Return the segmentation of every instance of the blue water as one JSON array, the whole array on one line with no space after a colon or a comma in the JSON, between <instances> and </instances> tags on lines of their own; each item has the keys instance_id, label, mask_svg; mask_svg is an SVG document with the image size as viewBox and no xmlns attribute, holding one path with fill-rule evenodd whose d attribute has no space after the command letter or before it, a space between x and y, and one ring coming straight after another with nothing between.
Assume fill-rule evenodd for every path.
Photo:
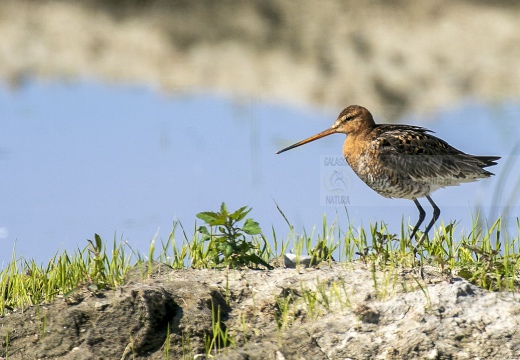
<instances>
[{"instance_id":1,"label":"blue water","mask_svg":"<svg viewBox=\"0 0 520 360\"><path fill-rule=\"evenodd\" d=\"M415 223L417 211L412 201L382 198L364 185L340 159L344 135L335 135L276 156L276 150L330 127L341 108L322 111L244 99L240 101L214 95L180 96L168 95L147 87L113 86L92 82L66 83L30 82L17 90L0 87L0 267L8 261L15 244L17 255L45 262L57 251L81 248L97 233L106 240L122 239L144 253L156 233L160 239L167 239L173 222L179 220L192 234L197 212L218 209L223 200L231 210L247 204L254 209L250 214L262 227L269 239L273 226L278 236L286 236L290 230L276 208L277 203L298 232L310 231L315 224L321 229L322 214L326 214L330 221L335 217L346 228L345 206L354 225L367 227L371 222L385 220L392 232L399 233L401 219ZM459 228L469 227L476 206L482 206L486 215L499 215L507 207L511 220L520 215L518 198L509 195L519 178L518 151L512 152L520 136L518 122L520 106L512 101L490 106L474 101L467 101L454 108L437 110L426 117L410 115L399 122L428 127L457 148L473 154L504 156L499 165L491 169L498 176L479 182L441 190L432 195L442 211L441 220L447 223L454 220L460 221ZM514 164L506 178L504 165L508 160ZM377 121L385 122L382 114L374 114ZM432 212L427 202L423 201L429 217ZM494 197L498 185L500 196Z\"/></svg>"}]
</instances>

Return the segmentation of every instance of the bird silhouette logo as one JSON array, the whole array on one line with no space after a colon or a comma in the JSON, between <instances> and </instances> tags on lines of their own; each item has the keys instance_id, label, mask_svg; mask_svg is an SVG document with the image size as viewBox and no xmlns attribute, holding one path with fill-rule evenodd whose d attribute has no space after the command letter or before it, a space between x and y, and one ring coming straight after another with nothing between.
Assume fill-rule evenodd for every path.
<instances>
[{"instance_id":1,"label":"bird silhouette logo","mask_svg":"<svg viewBox=\"0 0 520 360\"><path fill-rule=\"evenodd\" d=\"M347 172L343 170L332 170L326 173L323 179L325 188L328 192L335 193L339 193L346 192L349 182L347 178L348 176Z\"/></svg>"}]
</instances>

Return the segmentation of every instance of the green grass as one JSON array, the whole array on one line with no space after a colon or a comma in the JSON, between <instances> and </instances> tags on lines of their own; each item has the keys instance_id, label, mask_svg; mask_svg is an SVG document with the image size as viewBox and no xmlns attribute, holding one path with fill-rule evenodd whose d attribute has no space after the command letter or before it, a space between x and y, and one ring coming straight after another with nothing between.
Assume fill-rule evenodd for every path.
<instances>
[{"instance_id":1,"label":"green grass","mask_svg":"<svg viewBox=\"0 0 520 360\"><path fill-rule=\"evenodd\" d=\"M109 246L96 234L93 240L88 240L86 246L71 253L65 251L56 254L45 264L38 264L33 260L18 258L13 250L12 260L0 272L0 315L7 309L26 307L52 301L58 295L68 295L80 286L86 286L93 290L114 288L123 283L124 276L131 267L139 263L151 264L155 261L166 263L175 269L192 268L241 267L247 267L247 258L241 258L240 263L228 263L212 249L207 236L195 230L190 237L180 223L175 223L169 237L164 241L153 238L146 256L133 249L126 243L113 240ZM292 226L288 235L282 239L273 229L271 240L263 234L253 235L241 240L248 244L246 251L255 254L253 267L259 267L287 251L300 255L311 254L313 264L332 261L347 262L358 260L371 264L381 271L388 268L417 266L407 235L409 230L403 225L400 236L388 232L384 222L371 225L369 231L349 225L346 231L342 230L336 220L328 225L324 216L320 233L314 227L309 235L306 231L298 235ZM500 218L486 228L480 228L478 219L474 219L472 228L456 237L457 224L440 224L435 230L432 238L426 240L419 253L425 264L439 267L442 271L455 273L483 288L495 291L516 290L518 286L520 221L517 221L517 233L513 235L505 233ZM227 255L235 261L236 257L232 252Z\"/></svg>"},{"instance_id":2,"label":"green grass","mask_svg":"<svg viewBox=\"0 0 520 360\"><path fill-rule=\"evenodd\" d=\"M373 273L374 288L381 299L386 298L388 289L398 285L394 270L404 267L418 266L409 237L410 226L402 222L400 235L392 234L384 223L371 224L368 230L349 224L343 229L336 218L331 223L323 216L321 227L299 234L280 211L289 226L289 233L282 237L272 228L269 236L262 232L259 225L250 218L240 223L250 211L244 207L234 212L227 212L224 203L220 213L205 212L201 218L209 227L194 227L190 234L180 223L175 222L167 239L163 241L154 236L145 256L126 243L115 239L108 243L96 234L85 246L71 253L64 251L56 254L46 263L41 264L19 257L13 250L12 259L0 272L0 315L14 308L20 309L49 302L59 295L68 296L81 286L93 290L114 289L123 283L128 270L138 264L147 264L150 271L154 262L164 262L175 269L194 268L248 268L267 269L269 262L287 252L298 255L311 254L313 265L335 261L347 264L353 261L361 261L367 264ZM506 233L501 217L489 225L483 225L483 220L476 216L470 229L458 229L456 223L439 224L421 246L418 253L422 264L436 267L446 274L456 274L485 289L492 291L518 291L520 220L516 220L516 234ZM276 320L280 334L292 324L296 307L303 307L308 317L314 318L338 307L342 309L351 305L343 283L323 284L316 278L316 284L301 284L300 297L290 293L276 298L277 313ZM207 355L236 342L221 324L220 307L213 308L213 332L205 339ZM248 336L248 327L244 322L241 330L245 340ZM414 287L429 295L419 280ZM186 358L190 357L189 338L186 338ZM168 359L169 347L165 346L164 351ZM375 276L380 270L384 276ZM45 321L41 330L45 332ZM9 345L9 337L4 342Z\"/></svg>"}]
</instances>

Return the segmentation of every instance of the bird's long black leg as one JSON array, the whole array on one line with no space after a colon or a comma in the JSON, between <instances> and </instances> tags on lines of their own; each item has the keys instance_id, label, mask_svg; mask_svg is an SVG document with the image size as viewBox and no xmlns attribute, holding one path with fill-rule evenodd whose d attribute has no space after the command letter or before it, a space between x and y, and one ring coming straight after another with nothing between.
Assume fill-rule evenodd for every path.
<instances>
[{"instance_id":1,"label":"bird's long black leg","mask_svg":"<svg viewBox=\"0 0 520 360\"><path fill-rule=\"evenodd\" d=\"M410 236L410 241L413 239L417 231L424 220L425 218L425 212L424 210L417 199L413 199L414 202L419 211L419 218L415 226L414 227Z\"/></svg>"},{"instance_id":2,"label":"bird's long black leg","mask_svg":"<svg viewBox=\"0 0 520 360\"><path fill-rule=\"evenodd\" d=\"M440 210L430 196L426 196L427 200L429 201L433 208L433 215L432 219L427 226L424 233L423 234L420 239L417 243L416 248L419 247L424 240L428 233L430 231L434 224L436 222L440 215Z\"/></svg>"}]
</instances>

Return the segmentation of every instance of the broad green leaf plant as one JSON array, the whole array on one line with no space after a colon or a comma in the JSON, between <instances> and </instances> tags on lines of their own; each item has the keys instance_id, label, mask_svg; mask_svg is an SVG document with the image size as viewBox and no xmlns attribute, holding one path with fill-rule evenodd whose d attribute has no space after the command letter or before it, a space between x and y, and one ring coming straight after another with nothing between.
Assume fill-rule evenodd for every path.
<instances>
[{"instance_id":1,"label":"broad green leaf plant","mask_svg":"<svg viewBox=\"0 0 520 360\"><path fill-rule=\"evenodd\" d=\"M258 223L251 218L244 219L252 209L245 206L233 212L229 212L225 203L221 203L220 212L201 212L197 214L197 217L205 222L210 227L204 226L200 226L197 231L203 236L203 240L208 242L208 254L216 266L227 266L233 268L239 268L243 267L256 268L261 265L269 269L273 269L259 254L265 253L266 242ZM257 236L261 236L264 242L264 249L261 249L259 243L248 241L253 236ZM242 226L238 224L245 219Z\"/></svg>"}]
</instances>

